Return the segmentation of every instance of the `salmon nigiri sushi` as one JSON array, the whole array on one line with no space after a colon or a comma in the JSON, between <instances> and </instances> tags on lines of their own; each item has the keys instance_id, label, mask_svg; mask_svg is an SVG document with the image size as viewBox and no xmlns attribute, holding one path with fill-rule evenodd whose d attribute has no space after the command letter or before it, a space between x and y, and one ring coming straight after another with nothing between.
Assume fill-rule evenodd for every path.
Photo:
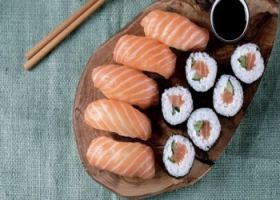
<instances>
[{"instance_id":1,"label":"salmon nigiri sushi","mask_svg":"<svg viewBox=\"0 0 280 200\"><path fill-rule=\"evenodd\" d=\"M208 44L209 38L209 31L206 29L198 26L185 17L175 13L158 10L154 10L142 19L141 24L144 28L145 35L152 38L156 39L169 46L177 49L185 51L194 50L204 50Z\"/></svg>"},{"instance_id":2,"label":"salmon nigiri sushi","mask_svg":"<svg viewBox=\"0 0 280 200\"><path fill-rule=\"evenodd\" d=\"M153 151L150 147L140 143L118 142L110 138L103 136L93 139L87 151L86 157L90 165L98 168L102 170L106 170L119 175L129 177L138 177L144 179L148 179L152 178L155 174L155 163Z\"/></svg>"},{"instance_id":3,"label":"salmon nigiri sushi","mask_svg":"<svg viewBox=\"0 0 280 200\"><path fill-rule=\"evenodd\" d=\"M97 129L105 131L113 132L123 136L145 140L149 139L151 135L151 123L147 116L139 111L128 103L118 101L114 100L101 99L94 102L88 105L85 111L84 118L85 122L90 126Z\"/></svg>"},{"instance_id":4,"label":"salmon nigiri sushi","mask_svg":"<svg viewBox=\"0 0 280 200\"><path fill-rule=\"evenodd\" d=\"M126 102L130 104L139 106L139 107L144 109L149 107L152 105L156 105L159 101L159 92L157 83L152 79L149 78L141 72L131 68L124 66L115 65L111 64L112 65L100 66L94 69L92 74L92 78L95 87L99 89L106 97L112 99Z\"/></svg>"},{"instance_id":5,"label":"salmon nigiri sushi","mask_svg":"<svg viewBox=\"0 0 280 200\"><path fill-rule=\"evenodd\" d=\"M114 59L116 62L139 70L157 73L161 75L167 79L174 73L176 65L176 57L174 53L165 45L151 38L129 35L123 35L117 43L113 53Z\"/></svg>"}]
</instances>

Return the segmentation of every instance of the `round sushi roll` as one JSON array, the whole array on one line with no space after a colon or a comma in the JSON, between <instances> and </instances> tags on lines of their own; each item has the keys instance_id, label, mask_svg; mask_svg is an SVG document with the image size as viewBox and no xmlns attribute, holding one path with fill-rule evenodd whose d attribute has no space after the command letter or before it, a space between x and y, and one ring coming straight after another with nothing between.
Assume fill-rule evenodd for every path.
<instances>
[{"instance_id":1,"label":"round sushi roll","mask_svg":"<svg viewBox=\"0 0 280 200\"><path fill-rule=\"evenodd\" d=\"M178 87L173 87L165 90L161 98L162 107L162 111L164 118L169 124L173 125L177 125L182 123L186 121L193 109L193 102L191 94L188 89L185 88L180 86L176 86Z\"/></svg>"},{"instance_id":2,"label":"round sushi roll","mask_svg":"<svg viewBox=\"0 0 280 200\"><path fill-rule=\"evenodd\" d=\"M231 63L232 69L236 77L246 84L250 84L252 83L261 77L264 71L264 61L259 50L259 48L257 45L250 43L241 46L236 49L231 58Z\"/></svg>"},{"instance_id":3,"label":"round sushi roll","mask_svg":"<svg viewBox=\"0 0 280 200\"><path fill-rule=\"evenodd\" d=\"M242 87L240 83L234 76L228 75L222 75L215 87L213 97L213 104L216 111L218 113L224 116L228 117L232 117L238 113L241 108L243 104L243 91Z\"/></svg>"},{"instance_id":4,"label":"round sushi roll","mask_svg":"<svg viewBox=\"0 0 280 200\"><path fill-rule=\"evenodd\" d=\"M195 155L195 151L193 146L189 139L179 135L174 135L169 138L164 147L163 156L163 160L165 167L169 174L175 177L181 177L187 175L190 170L192 166L194 159Z\"/></svg>"},{"instance_id":5,"label":"round sushi roll","mask_svg":"<svg viewBox=\"0 0 280 200\"><path fill-rule=\"evenodd\" d=\"M214 86L215 81L217 73L217 62L206 53L198 52L196 53L192 53L189 57L186 63L186 69L185 67L187 81L194 90L198 92L205 92L207 91Z\"/></svg>"},{"instance_id":6,"label":"round sushi roll","mask_svg":"<svg viewBox=\"0 0 280 200\"><path fill-rule=\"evenodd\" d=\"M213 110L208 108L202 108L195 110L191 115L187 123L188 134L196 146L205 151L208 151L213 145L217 140L220 134L221 128L220 122L217 116Z\"/></svg>"}]
</instances>

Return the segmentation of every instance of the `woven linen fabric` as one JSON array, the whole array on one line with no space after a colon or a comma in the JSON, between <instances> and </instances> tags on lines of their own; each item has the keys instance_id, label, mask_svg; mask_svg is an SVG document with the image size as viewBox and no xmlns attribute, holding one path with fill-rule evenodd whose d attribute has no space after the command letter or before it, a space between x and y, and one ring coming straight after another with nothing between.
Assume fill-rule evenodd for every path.
<instances>
[{"instance_id":1,"label":"woven linen fabric","mask_svg":"<svg viewBox=\"0 0 280 200\"><path fill-rule=\"evenodd\" d=\"M77 150L72 127L72 108L75 90L82 72L88 59L94 50L124 26L145 7L154 1L150 0L111 0L72 34L33 70L29 72L23 71L24 53L58 24L69 16L85 2L85 0L0 0L0 200L10 200L57 199L61 200L112 199L123 199L93 181L85 171L80 161ZM280 94L280 40L279 36L276 41L267 71L256 95L242 123L224 154L214 167L210 173L199 182L191 187L163 194L152 198L157 199L251 199L279 199L280 195L280 102L279 98Z\"/></svg>"}]
</instances>

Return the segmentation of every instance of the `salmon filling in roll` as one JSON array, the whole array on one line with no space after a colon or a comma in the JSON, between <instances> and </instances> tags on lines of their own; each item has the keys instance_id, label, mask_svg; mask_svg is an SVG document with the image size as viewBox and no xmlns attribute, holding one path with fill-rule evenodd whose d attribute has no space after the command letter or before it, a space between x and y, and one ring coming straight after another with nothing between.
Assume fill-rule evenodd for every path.
<instances>
[{"instance_id":1,"label":"salmon filling in roll","mask_svg":"<svg viewBox=\"0 0 280 200\"><path fill-rule=\"evenodd\" d=\"M227 85L224 90L224 93L222 94L222 98L225 104L231 104L233 101L234 93L234 89L232 84L230 80L228 80Z\"/></svg>"},{"instance_id":2,"label":"salmon filling in roll","mask_svg":"<svg viewBox=\"0 0 280 200\"><path fill-rule=\"evenodd\" d=\"M256 56L254 53L249 53L245 55L240 57L238 60L241 66L247 70L250 71L253 69L254 66L255 68Z\"/></svg>"},{"instance_id":3,"label":"salmon filling in roll","mask_svg":"<svg viewBox=\"0 0 280 200\"><path fill-rule=\"evenodd\" d=\"M172 105L172 115L174 115L177 113L175 112L180 112L181 107L185 102L185 101L181 95L172 95L170 96L169 97L170 102Z\"/></svg>"},{"instance_id":4,"label":"salmon filling in roll","mask_svg":"<svg viewBox=\"0 0 280 200\"><path fill-rule=\"evenodd\" d=\"M204 139L208 139L209 138L211 129L212 129L210 125L210 122L206 120L199 120L201 121L197 121L194 126L195 129L197 134L198 135L200 136L201 135Z\"/></svg>"},{"instance_id":5,"label":"salmon filling in roll","mask_svg":"<svg viewBox=\"0 0 280 200\"><path fill-rule=\"evenodd\" d=\"M197 61L193 60L193 64L192 66L193 68L196 72L193 78L193 80L198 80L198 81L202 79L202 78L206 78L208 76L209 72L209 70L207 64L204 62L199 60Z\"/></svg>"},{"instance_id":6,"label":"salmon filling in roll","mask_svg":"<svg viewBox=\"0 0 280 200\"><path fill-rule=\"evenodd\" d=\"M181 144L183 143L173 141L171 146L172 150L172 156L168 158L171 162L179 164L183 159L186 154L187 154L187 150L185 146L185 145Z\"/></svg>"}]
</instances>

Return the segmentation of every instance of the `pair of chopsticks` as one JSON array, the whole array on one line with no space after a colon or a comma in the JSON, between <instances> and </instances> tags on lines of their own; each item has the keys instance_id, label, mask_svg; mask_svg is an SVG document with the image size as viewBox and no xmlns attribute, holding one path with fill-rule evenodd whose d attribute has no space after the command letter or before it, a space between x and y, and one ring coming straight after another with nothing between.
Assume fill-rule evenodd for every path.
<instances>
[{"instance_id":1,"label":"pair of chopsticks","mask_svg":"<svg viewBox=\"0 0 280 200\"><path fill-rule=\"evenodd\" d=\"M73 31L83 22L95 11L104 4L106 0L90 0L84 5L69 18L62 23L58 26L51 32L41 41L37 44L25 54L25 59L26 57L27 61L24 65L25 70L29 70L48 54Z\"/></svg>"}]
</instances>

